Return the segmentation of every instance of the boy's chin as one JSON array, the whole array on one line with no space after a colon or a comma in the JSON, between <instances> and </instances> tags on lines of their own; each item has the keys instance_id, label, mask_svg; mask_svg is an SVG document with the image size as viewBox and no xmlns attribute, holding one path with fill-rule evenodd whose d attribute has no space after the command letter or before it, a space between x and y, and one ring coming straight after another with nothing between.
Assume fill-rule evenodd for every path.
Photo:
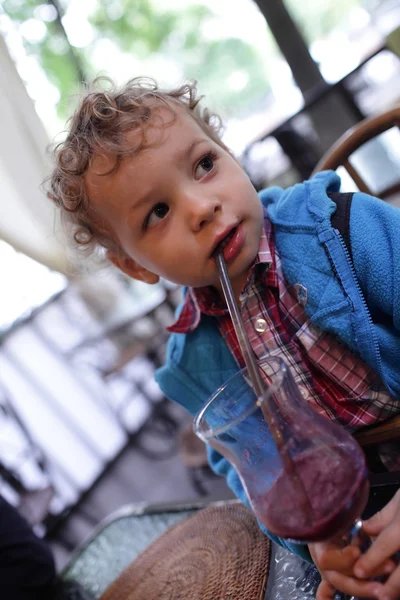
<instances>
[{"instance_id":1,"label":"boy's chin","mask_svg":"<svg viewBox=\"0 0 400 600\"><path fill-rule=\"evenodd\" d=\"M228 273L232 284L236 289L243 281L243 288L246 283L250 270L255 258L244 260L239 257L231 263L226 263ZM221 290L221 285L218 272L214 272L210 278L205 278L197 281L193 281L189 284L180 284L196 289L208 287L213 287Z\"/></svg>"},{"instance_id":2,"label":"boy's chin","mask_svg":"<svg viewBox=\"0 0 400 600\"><path fill-rule=\"evenodd\" d=\"M251 265L244 270L242 269L236 272L232 271L228 268L229 277L235 296L238 297L241 292L244 288L247 282ZM222 293L222 286L219 278L218 277L213 286Z\"/></svg>"}]
</instances>

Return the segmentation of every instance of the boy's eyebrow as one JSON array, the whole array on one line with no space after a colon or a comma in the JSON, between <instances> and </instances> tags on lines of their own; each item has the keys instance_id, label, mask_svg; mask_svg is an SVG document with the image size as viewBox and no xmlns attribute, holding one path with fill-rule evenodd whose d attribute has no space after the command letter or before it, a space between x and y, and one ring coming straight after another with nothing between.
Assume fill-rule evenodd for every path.
<instances>
[{"instance_id":1,"label":"boy's eyebrow","mask_svg":"<svg viewBox=\"0 0 400 600\"><path fill-rule=\"evenodd\" d=\"M176 160L180 162L192 154L193 150L200 144L205 144L208 140L208 138L204 137L193 141L188 147L181 150L177 153Z\"/></svg>"},{"instance_id":2,"label":"boy's eyebrow","mask_svg":"<svg viewBox=\"0 0 400 600\"><path fill-rule=\"evenodd\" d=\"M189 146L189 147L185 149L180 153L180 157L183 158L188 156L192 153L196 146L202 143L208 142L208 138L199 138L201 139L194 140Z\"/></svg>"},{"instance_id":3,"label":"boy's eyebrow","mask_svg":"<svg viewBox=\"0 0 400 600\"><path fill-rule=\"evenodd\" d=\"M142 196L132 203L130 207L128 212L129 214L130 215L139 208L143 205L144 205L148 204L151 200L151 192L149 192Z\"/></svg>"}]
</instances>

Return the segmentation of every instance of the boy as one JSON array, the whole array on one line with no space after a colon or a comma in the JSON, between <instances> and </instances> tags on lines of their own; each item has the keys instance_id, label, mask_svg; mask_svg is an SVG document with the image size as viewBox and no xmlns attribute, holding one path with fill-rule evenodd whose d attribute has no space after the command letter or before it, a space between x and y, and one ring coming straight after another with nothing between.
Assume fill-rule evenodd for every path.
<instances>
[{"instance_id":1,"label":"boy","mask_svg":"<svg viewBox=\"0 0 400 600\"><path fill-rule=\"evenodd\" d=\"M312 180L285 191L276 188L262 191L259 197L244 172L219 137L220 122L213 116L199 108L193 83L166 93L147 80L131 80L124 89L87 94L73 118L67 140L58 147L49 196L60 208L79 246L102 251L112 263L131 277L153 284L162 277L187 287L177 322L173 325L166 365L156 375L163 393L195 413L220 384L244 365L223 300L213 253L222 248L235 294L239 301L252 348L257 357L279 354L287 363L305 399L317 411L353 430L388 418L400 410L400 374L397 364L400 348L399 270L400 266L400 210L360 193L353 196L349 226L355 275L342 242L329 221L337 206L327 194L338 192L341 180L332 172L321 173ZM362 597L395 599L400 592L400 572L389 558L400 546L399 535L384 551L374 546L360 561L358 548L349 547L343 550L331 544L312 544L309 549L324 579L318 594L321 599L333 597L333 588ZM213 450L209 459L215 471L226 476L230 488L245 502L244 490L232 466ZM353 567L363 579L380 572L394 572L385 585L355 577ZM393 518L381 534L386 538L398 530L400 517ZM275 540L306 558L308 549ZM388 506L392 516L393 505L400 501L397 497Z\"/></svg>"}]
</instances>

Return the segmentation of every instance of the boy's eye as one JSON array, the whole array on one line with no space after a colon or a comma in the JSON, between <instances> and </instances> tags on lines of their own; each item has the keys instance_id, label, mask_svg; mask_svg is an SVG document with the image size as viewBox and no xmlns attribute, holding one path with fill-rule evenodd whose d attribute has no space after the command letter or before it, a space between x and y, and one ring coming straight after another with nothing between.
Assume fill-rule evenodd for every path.
<instances>
[{"instance_id":1,"label":"boy's eye","mask_svg":"<svg viewBox=\"0 0 400 600\"><path fill-rule=\"evenodd\" d=\"M214 152L209 152L199 161L196 167L195 171L195 175L196 179L200 179L213 170L215 163L216 156Z\"/></svg>"},{"instance_id":2,"label":"boy's eye","mask_svg":"<svg viewBox=\"0 0 400 600\"><path fill-rule=\"evenodd\" d=\"M169 206L165 203L157 203L152 209L145 221L144 227L146 229L150 226L157 224L161 220L165 218L169 211Z\"/></svg>"}]
</instances>

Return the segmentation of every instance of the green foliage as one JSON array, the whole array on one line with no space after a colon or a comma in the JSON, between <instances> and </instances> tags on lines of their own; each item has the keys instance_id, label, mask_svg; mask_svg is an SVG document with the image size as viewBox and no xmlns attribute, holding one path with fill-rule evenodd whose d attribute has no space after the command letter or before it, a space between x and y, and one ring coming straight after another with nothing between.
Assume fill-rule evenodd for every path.
<instances>
[{"instance_id":1,"label":"green foliage","mask_svg":"<svg viewBox=\"0 0 400 600\"><path fill-rule=\"evenodd\" d=\"M107 38L121 50L143 60L153 55L160 55L176 61L182 68L186 78L197 78L204 93L216 98L229 111L249 107L268 92L269 87L266 73L265 60L254 47L240 39L235 38L212 40L206 38L203 32L205 24L215 16L206 5L189 3L179 10L154 8L150 0L101 0L89 18L96 37L89 47L81 50L70 47L58 20L45 23L47 35L40 41L35 43L23 40L28 54L37 56L50 81L60 90L61 98L58 108L59 116L64 119L68 114L68 98L79 90L79 79L75 65L79 61L90 75L93 69L90 60L91 52L97 40ZM45 0L3 0L3 10L19 25L32 18L38 18L36 8ZM236 86L232 80L232 76L236 78Z\"/></svg>"},{"instance_id":2,"label":"green foliage","mask_svg":"<svg viewBox=\"0 0 400 600\"><path fill-rule=\"evenodd\" d=\"M200 90L214 98L216 98L219 106L223 107L226 115L240 113L242 109L246 109L257 104L268 93L269 87L265 62L255 48L237 38L228 38L204 45L200 45L193 48L191 53L187 53L185 63L186 75L199 81ZM235 87L235 79L239 81Z\"/></svg>"},{"instance_id":3,"label":"green foliage","mask_svg":"<svg viewBox=\"0 0 400 600\"><path fill-rule=\"evenodd\" d=\"M52 51L51 42L51 38L47 38L37 48L41 65L46 73L49 80L60 91L61 100L58 108L59 116L65 117L68 108L68 98L78 91L80 84L74 64L66 52L60 53Z\"/></svg>"},{"instance_id":4,"label":"green foliage","mask_svg":"<svg viewBox=\"0 0 400 600\"><path fill-rule=\"evenodd\" d=\"M9 16L15 20L20 23L32 17L33 9L39 4L34 0L3 0L2 5L4 10Z\"/></svg>"},{"instance_id":5,"label":"green foliage","mask_svg":"<svg viewBox=\"0 0 400 600\"><path fill-rule=\"evenodd\" d=\"M123 51L134 52L138 58L145 58L149 53L160 52L167 38L173 33L177 26L179 15L168 11L161 14L154 11L148 0L121 0L117 2L113 0L104 0L90 18L91 23L102 37L107 37L116 43ZM116 10L118 16L115 18Z\"/></svg>"}]
</instances>

